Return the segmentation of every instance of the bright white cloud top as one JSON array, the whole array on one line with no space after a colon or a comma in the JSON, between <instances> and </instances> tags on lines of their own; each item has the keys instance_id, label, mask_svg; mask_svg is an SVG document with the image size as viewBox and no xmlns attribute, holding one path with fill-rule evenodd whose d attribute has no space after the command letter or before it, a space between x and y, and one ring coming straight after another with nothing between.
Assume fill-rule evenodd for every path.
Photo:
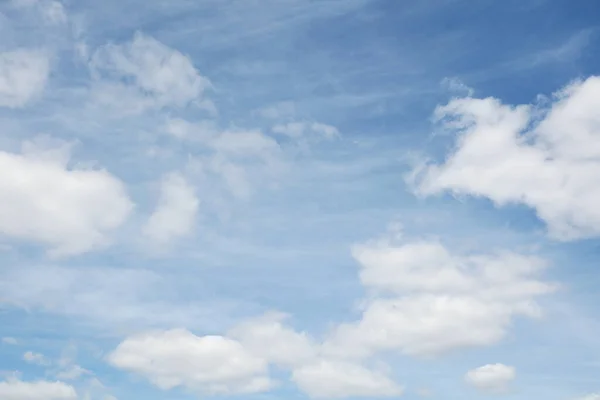
<instances>
[{"instance_id":1,"label":"bright white cloud top","mask_svg":"<svg viewBox=\"0 0 600 400\"><path fill-rule=\"evenodd\" d=\"M600 205L600 74L599 5L564 0L504 2L332 0L191 1L89 0L8 0L0 4L0 399L15 400L371 399L475 399L490 396L509 399L598 400L600 353L599 273Z\"/></svg>"}]
</instances>

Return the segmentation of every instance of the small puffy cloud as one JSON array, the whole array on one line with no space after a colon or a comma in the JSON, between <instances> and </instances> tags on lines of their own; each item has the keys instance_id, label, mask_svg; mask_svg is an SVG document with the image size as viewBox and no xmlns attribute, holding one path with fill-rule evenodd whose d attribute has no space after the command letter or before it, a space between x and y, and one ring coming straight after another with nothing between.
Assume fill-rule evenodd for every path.
<instances>
[{"instance_id":1,"label":"small puffy cloud","mask_svg":"<svg viewBox=\"0 0 600 400\"><path fill-rule=\"evenodd\" d=\"M123 44L108 44L96 50L90 61L90 67L96 82L92 91L95 101L106 106L115 105L121 112L138 113L151 109L159 109L167 107L182 108L192 103L214 111L213 106L204 96L206 90L211 87L210 81L197 71L189 57L142 33L136 33L131 41Z\"/></svg>"},{"instance_id":2,"label":"small puffy cloud","mask_svg":"<svg viewBox=\"0 0 600 400\"><path fill-rule=\"evenodd\" d=\"M123 341L108 357L109 363L115 367L143 376L156 386L164 390L181 387L200 393L214 394L256 393L270 389L273 384L269 378L267 361L250 353L237 341L221 336L197 336L186 330L177 329L166 331L149 333L130 337Z\"/></svg>"},{"instance_id":3,"label":"small puffy cloud","mask_svg":"<svg viewBox=\"0 0 600 400\"><path fill-rule=\"evenodd\" d=\"M340 324L325 343L324 348L327 353L341 357L366 357L378 351L395 350L407 355L424 356L434 356L456 349L495 344L504 337L515 316L538 317L542 312L535 299L555 290L555 286L544 281L539 276L546 264L540 258L507 252L490 254L461 255L453 254L439 242L384 238L353 247L353 255L361 267L360 277L363 285L375 295L365 302L362 317L358 322Z\"/></svg>"},{"instance_id":4,"label":"small puffy cloud","mask_svg":"<svg viewBox=\"0 0 600 400\"><path fill-rule=\"evenodd\" d=\"M73 387L62 382L39 381L27 382L15 379L5 381L0 381L0 398L3 400L77 400L77 393Z\"/></svg>"},{"instance_id":5,"label":"small puffy cloud","mask_svg":"<svg viewBox=\"0 0 600 400\"><path fill-rule=\"evenodd\" d=\"M488 198L499 206L510 204L524 204L535 210L539 218L546 223L551 237L562 240L572 240L600 235L600 166L600 116L597 105L600 101L600 77L595 76L573 83L554 95L552 99L537 105L506 106L498 99L457 98L436 109L435 116L447 130L457 134L457 145L442 164L423 164L414 169L407 179L418 195L428 196L446 191L456 194L464 194Z\"/></svg>"},{"instance_id":6,"label":"small puffy cloud","mask_svg":"<svg viewBox=\"0 0 600 400\"><path fill-rule=\"evenodd\" d=\"M167 244L173 240L184 236L190 233L194 227L199 206L199 202L194 189L180 173L171 173L163 177L160 189L160 196L158 204L155 210L148 220L143 228L143 234L152 241L162 244Z\"/></svg>"},{"instance_id":7,"label":"small puffy cloud","mask_svg":"<svg viewBox=\"0 0 600 400\"><path fill-rule=\"evenodd\" d=\"M516 378L516 371L514 367L508 366L501 364L490 364L468 371L465 376L465 381L470 385L480 390L491 393L503 393L507 391L511 382Z\"/></svg>"},{"instance_id":8,"label":"small puffy cloud","mask_svg":"<svg viewBox=\"0 0 600 400\"><path fill-rule=\"evenodd\" d=\"M330 399L352 397L393 397L400 396L403 392L403 388L399 386L383 373L370 370L360 365L341 361L319 360L313 363L305 365L294 370L292 374L292 380L297 384L299 388L313 398L319 399L324 398Z\"/></svg>"},{"instance_id":9,"label":"small puffy cloud","mask_svg":"<svg viewBox=\"0 0 600 400\"><path fill-rule=\"evenodd\" d=\"M20 108L25 106L40 96L46 85L49 76L50 66L48 55L42 51L38 50L24 49L12 50L14 51L0 52L0 107L16 108Z\"/></svg>"},{"instance_id":10,"label":"small puffy cloud","mask_svg":"<svg viewBox=\"0 0 600 400\"><path fill-rule=\"evenodd\" d=\"M29 363L42 366L46 366L50 365L50 361L42 354L29 351L23 354L23 360Z\"/></svg>"},{"instance_id":11,"label":"small puffy cloud","mask_svg":"<svg viewBox=\"0 0 600 400\"><path fill-rule=\"evenodd\" d=\"M4 337L1 339L2 343L9 345L17 345L18 343L17 339L12 337Z\"/></svg>"},{"instance_id":12,"label":"small puffy cloud","mask_svg":"<svg viewBox=\"0 0 600 400\"><path fill-rule=\"evenodd\" d=\"M22 154L0 151L0 170L4 171L0 177L0 234L22 240L32 241L49 246L51 256L65 256L83 253L108 243L108 234L122 224L128 216L133 207L122 182L104 170L79 169L68 166L69 146L64 144L57 146L47 140L24 142Z\"/></svg>"},{"instance_id":13,"label":"small puffy cloud","mask_svg":"<svg viewBox=\"0 0 600 400\"><path fill-rule=\"evenodd\" d=\"M309 361L316 357L316 345L306 333L299 333L288 327L283 324L287 318L286 314L278 313L268 313L266 315L244 321L238 325L228 333L228 336L238 340L248 351L275 364L286 367L291 367L299 365Z\"/></svg>"}]
</instances>

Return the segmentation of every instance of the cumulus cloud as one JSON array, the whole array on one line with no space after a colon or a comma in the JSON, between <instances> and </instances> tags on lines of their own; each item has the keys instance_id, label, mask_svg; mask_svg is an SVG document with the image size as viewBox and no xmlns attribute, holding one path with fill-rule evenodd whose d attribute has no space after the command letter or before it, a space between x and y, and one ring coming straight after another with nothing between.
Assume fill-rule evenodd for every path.
<instances>
[{"instance_id":1,"label":"cumulus cloud","mask_svg":"<svg viewBox=\"0 0 600 400\"><path fill-rule=\"evenodd\" d=\"M0 107L17 108L24 107L40 96L46 85L50 70L50 66L48 55L42 51L38 50L24 49L11 50L13 51L0 52Z\"/></svg>"},{"instance_id":2,"label":"cumulus cloud","mask_svg":"<svg viewBox=\"0 0 600 400\"><path fill-rule=\"evenodd\" d=\"M261 392L271 389L275 384L268 376L269 364L291 371L293 381L300 389L313 398L374 397L389 397L399 395L404 391L383 371L370 369L356 362L321 356L319 343L305 333L296 331L284 323L288 317L283 313L271 312L264 315L243 321L230 330L225 336L197 336L185 330L174 330L149 333L131 337L122 342L109 356L109 362L114 366L143 376L163 390L184 387L197 392L217 394Z\"/></svg>"},{"instance_id":3,"label":"cumulus cloud","mask_svg":"<svg viewBox=\"0 0 600 400\"><path fill-rule=\"evenodd\" d=\"M250 354L238 341L221 336L197 336L186 330L177 329L161 332L149 333L130 337L125 340L109 355L108 360L115 367L135 373L146 378L155 385L164 390L179 387L206 394L225 394L262 392L271 388L273 384L268 375L268 361Z\"/></svg>"},{"instance_id":4,"label":"cumulus cloud","mask_svg":"<svg viewBox=\"0 0 600 400\"><path fill-rule=\"evenodd\" d=\"M68 165L70 147L65 144L57 145L46 140L24 142L21 154L0 151L0 168L3 172L0 177L0 234L22 240L32 241L49 246L51 256L65 256L83 253L108 243L108 234L123 223L133 207L122 182L105 170L97 170L74 168Z\"/></svg>"},{"instance_id":5,"label":"cumulus cloud","mask_svg":"<svg viewBox=\"0 0 600 400\"><path fill-rule=\"evenodd\" d=\"M139 113L150 109L179 108L192 104L214 111L214 106L205 96L205 91L211 87L210 81L198 72L189 57L165 45L151 37L138 32L129 43L117 44L108 44L96 50L90 61L90 68L95 79L92 94L96 102L106 106L116 106L117 111L129 113Z\"/></svg>"},{"instance_id":6,"label":"cumulus cloud","mask_svg":"<svg viewBox=\"0 0 600 400\"><path fill-rule=\"evenodd\" d=\"M247 320L239 324L228 333L229 336L238 340L248 351L273 363L285 367L293 367L307 362L312 360L317 356L316 343L305 333L297 332L290 328L284 325L284 323L288 316L281 313L269 313L263 316Z\"/></svg>"},{"instance_id":7,"label":"cumulus cloud","mask_svg":"<svg viewBox=\"0 0 600 400\"><path fill-rule=\"evenodd\" d=\"M292 380L306 393L313 398L326 398L330 399L352 397L391 397L400 396L404 390L383 373L367 369L357 364L340 361L320 360L295 369L292 374Z\"/></svg>"},{"instance_id":8,"label":"cumulus cloud","mask_svg":"<svg viewBox=\"0 0 600 400\"><path fill-rule=\"evenodd\" d=\"M155 210L148 220L143 228L143 234L155 243L166 244L177 238L182 237L190 233L195 225L199 202L194 189L180 173L170 173L163 177L160 189L160 196L158 204Z\"/></svg>"},{"instance_id":9,"label":"cumulus cloud","mask_svg":"<svg viewBox=\"0 0 600 400\"><path fill-rule=\"evenodd\" d=\"M490 364L468 371L465 376L465 379L468 384L480 390L491 393L502 393L507 391L511 382L516 378L516 369L513 367L500 364Z\"/></svg>"},{"instance_id":10,"label":"cumulus cloud","mask_svg":"<svg viewBox=\"0 0 600 400\"><path fill-rule=\"evenodd\" d=\"M437 241L407 240L386 237L353 247L353 256L361 266L360 277L363 284L373 295L365 303L361 319L357 322L340 324L323 346L329 354L347 357L367 357L379 351L395 350L407 355L422 356L433 356L457 349L494 344L503 339L515 316L538 317L542 311L535 301L539 296L550 293L555 289L554 285L544 282L539 276L545 267L544 261L536 257L507 252L478 255L453 254Z\"/></svg>"},{"instance_id":11,"label":"cumulus cloud","mask_svg":"<svg viewBox=\"0 0 600 400\"><path fill-rule=\"evenodd\" d=\"M77 394L75 389L71 386L59 381L54 382L44 381L25 382L20 380L13 379L6 381L0 381L0 397L4 400L77 400Z\"/></svg>"},{"instance_id":12,"label":"cumulus cloud","mask_svg":"<svg viewBox=\"0 0 600 400\"><path fill-rule=\"evenodd\" d=\"M273 364L291 371L293 382L304 392L312 398L376 397L388 397L400 395L403 391L385 372L370 369L355 362L327 357L322 354L321 344L304 332L298 332L285 324L288 316L281 313L271 312L259 317L244 321L237 325L229 332L228 336L235 338L251 353Z\"/></svg>"},{"instance_id":13,"label":"cumulus cloud","mask_svg":"<svg viewBox=\"0 0 600 400\"><path fill-rule=\"evenodd\" d=\"M526 205L534 209L541 220L545 222L552 237L563 241L598 236L600 232L600 167L600 116L597 111L597 105L600 101L600 77L593 76L585 80L572 83L554 95L552 99L533 105L506 106L497 98L457 98L436 109L435 116L445 128L457 134L456 148L442 164L424 164L413 170L408 179L417 194L427 196L446 191L488 198L499 206L513 203Z\"/></svg>"}]
</instances>

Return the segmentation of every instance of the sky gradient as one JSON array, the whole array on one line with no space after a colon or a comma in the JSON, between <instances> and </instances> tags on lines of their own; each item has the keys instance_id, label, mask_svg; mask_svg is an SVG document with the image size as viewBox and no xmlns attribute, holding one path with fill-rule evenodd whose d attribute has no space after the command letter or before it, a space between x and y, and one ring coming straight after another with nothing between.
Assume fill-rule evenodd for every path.
<instances>
[{"instance_id":1,"label":"sky gradient","mask_svg":"<svg viewBox=\"0 0 600 400\"><path fill-rule=\"evenodd\" d=\"M0 4L0 400L376 399L387 398L421 399L600 400L600 245L600 5L591 0L415 1L338 0L1 0Z\"/></svg>"}]
</instances>

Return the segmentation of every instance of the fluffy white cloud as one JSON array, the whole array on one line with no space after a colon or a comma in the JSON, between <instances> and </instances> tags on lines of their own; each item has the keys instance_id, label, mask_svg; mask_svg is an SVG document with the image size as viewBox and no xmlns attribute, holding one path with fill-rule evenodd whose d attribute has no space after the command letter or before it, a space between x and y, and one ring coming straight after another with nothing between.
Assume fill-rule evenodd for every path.
<instances>
[{"instance_id":1,"label":"fluffy white cloud","mask_svg":"<svg viewBox=\"0 0 600 400\"><path fill-rule=\"evenodd\" d=\"M320 360L314 363L305 365L294 370L292 374L292 380L306 393L313 398L327 398L364 397L394 397L403 394L403 388L399 386L384 374L376 371L372 371L357 364L338 361Z\"/></svg>"},{"instance_id":2,"label":"fluffy white cloud","mask_svg":"<svg viewBox=\"0 0 600 400\"><path fill-rule=\"evenodd\" d=\"M77 393L73 387L61 382L38 381L32 382L26 382L14 379L0 382L0 398L3 400L73 400L77 399Z\"/></svg>"},{"instance_id":3,"label":"fluffy white cloud","mask_svg":"<svg viewBox=\"0 0 600 400\"><path fill-rule=\"evenodd\" d=\"M538 296L553 292L554 286L543 281L538 276L546 264L538 258L511 253L467 256L452 254L439 243L423 241L399 241L395 243L390 237L353 247L353 255L361 266L360 280L375 296L366 301L360 321L339 325L324 345L326 353L341 357L366 357L378 351L396 350L408 355L431 356L460 348L490 345L502 339L515 316L538 317L541 311L535 301Z\"/></svg>"},{"instance_id":4,"label":"fluffy white cloud","mask_svg":"<svg viewBox=\"0 0 600 400\"><path fill-rule=\"evenodd\" d=\"M516 377L516 371L514 367L508 366L501 364L490 364L468 371L465 376L465 379L467 383L480 390L492 393L502 393L508 390L510 384Z\"/></svg>"},{"instance_id":5,"label":"fluffy white cloud","mask_svg":"<svg viewBox=\"0 0 600 400\"><path fill-rule=\"evenodd\" d=\"M165 244L190 233L195 225L199 202L194 189L180 173L171 173L163 177L161 184L159 201L156 209L143 228L143 234L151 240L158 243Z\"/></svg>"},{"instance_id":6,"label":"fluffy white cloud","mask_svg":"<svg viewBox=\"0 0 600 400\"><path fill-rule=\"evenodd\" d=\"M273 384L269 378L267 361L251 354L237 341L221 336L197 336L186 330L177 330L149 333L127 338L109 355L108 360L115 367L141 375L158 387L165 390L177 387L184 387L193 391L210 394L252 393L268 390Z\"/></svg>"},{"instance_id":7,"label":"fluffy white cloud","mask_svg":"<svg viewBox=\"0 0 600 400\"><path fill-rule=\"evenodd\" d=\"M136 33L131 42L120 44L108 44L98 49L91 57L90 66L93 75L96 79L93 94L96 101L107 106L115 106L120 112L137 113L150 109L160 109L166 107L185 107L191 103L212 110L213 106L204 96L205 91L211 86L210 82L197 71L189 57L144 34Z\"/></svg>"},{"instance_id":8,"label":"fluffy white cloud","mask_svg":"<svg viewBox=\"0 0 600 400\"><path fill-rule=\"evenodd\" d=\"M0 107L18 108L23 107L40 96L46 84L50 69L49 60L47 54L39 50L21 49L10 51L0 53Z\"/></svg>"},{"instance_id":9,"label":"fluffy white cloud","mask_svg":"<svg viewBox=\"0 0 600 400\"><path fill-rule=\"evenodd\" d=\"M306 333L299 333L288 327L283 324L287 317L285 314L277 313L269 313L264 316L244 321L238 325L228 333L228 336L236 339L250 352L275 364L286 367L293 367L313 360L317 355L316 345Z\"/></svg>"},{"instance_id":10,"label":"fluffy white cloud","mask_svg":"<svg viewBox=\"0 0 600 400\"><path fill-rule=\"evenodd\" d=\"M524 204L536 210L537 214L547 225L550 234L557 239L569 240L600 235L600 123L600 115L597 110L600 99L600 77L593 76L582 82L575 82L554 95L553 100L536 105L508 106L493 98L478 99L469 97L454 99L436 110L435 115L447 129L458 132L457 146L442 165L426 164L416 168L408 178L418 195L430 195L446 191L453 193L487 197L499 206L512 203Z\"/></svg>"},{"instance_id":11,"label":"fluffy white cloud","mask_svg":"<svg viewBox=\"0 0 600 400\"><path fill-rule=\"evenodd\" d=\"M2 343L10 345L17 345L18 343L17 339L12 337L4 337L1 339Z\"/></svg>"},{"instance_id":12,"label":"fluffy white cloud","mask_svg":"<svg viewBox=\"0 0 600 400\"><path fill-rule=\"evenodd\" d=\"M107 235L123 223L133 207L122 182L104 170L79 169L68 166L69 146L63 144L59 146L40 140L32 142L24 142L22 154L0 151L0 170L4 171L0 177L0 234L23 240L29 240L50 246L50 254L54 256L66 256L85 252L108 243Z\"/></svg>"},{"instance_id":13,"label":"fluffy white cloud","mask_svg":"<svg viewBox=\"0 0 600 400\"><path fill-rule=\"evenodd\" d=\"M313 398L374 397L388 397L402 394L402 388L391 380L385 373L369 369L357 363L333 358L322 357L320 344L303 332L298 332L283 324L289 316L281 313L271 312L259 317L244 321L228 332L228 336L237 339L247 351L273 364L291 371L293 380L301 390Z\"/></svg>"}]
</instances>

